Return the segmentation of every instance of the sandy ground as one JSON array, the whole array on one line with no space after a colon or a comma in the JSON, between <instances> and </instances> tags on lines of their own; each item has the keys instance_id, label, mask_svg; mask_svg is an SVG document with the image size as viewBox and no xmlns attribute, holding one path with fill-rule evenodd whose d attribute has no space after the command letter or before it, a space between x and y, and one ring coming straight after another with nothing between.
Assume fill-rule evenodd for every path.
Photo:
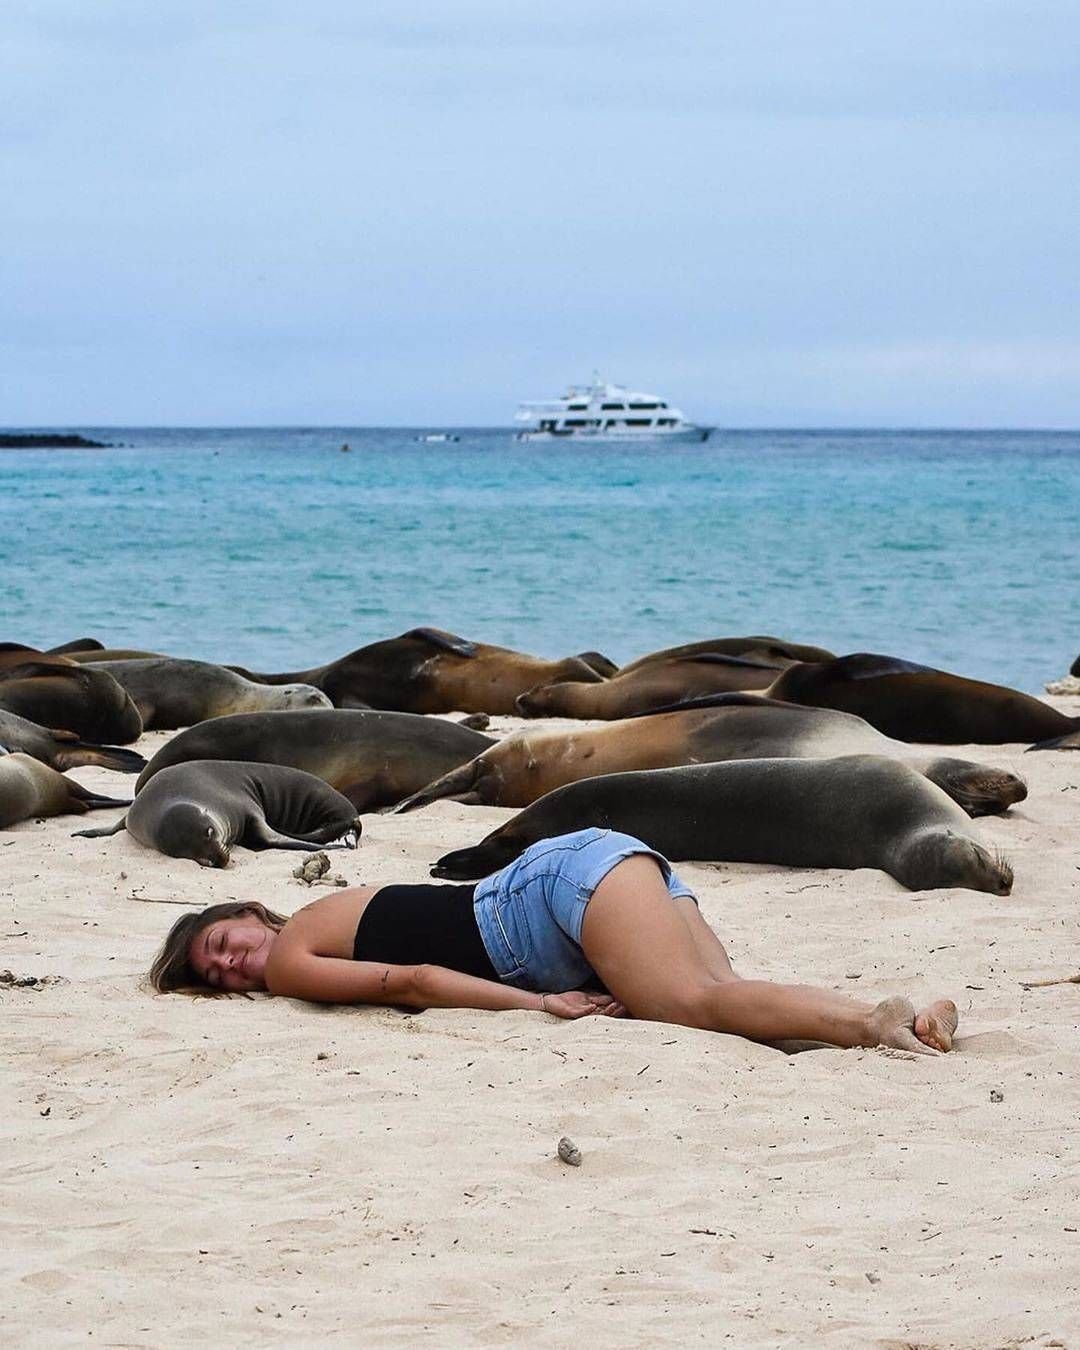
<instances>
[{"instance_id":1,"label":"sandy ground","mask_svg":"<svg viewBox=\"0 0 1080 1350\"><path fill-rule=\"evenodd\" d=\"M750 865L680 865L742 972L819 983L874 999L893 991L955 997L963 1017L957 1052L942 1060L826 1050L791 1057L733 1038L651 1024L592 1019L568 1024L537 1014L327 1009L280 999L197 1000L147 995L139 981L178 908L237 897L291 912L313 896L290 875L298 855L237 850L227 871L211 872L146 851L129 838L74 840L75 817L25 823L0 835L0 967L50 980L44 987L0 990L4 1034L0 1326L10 1345L314 1344L641 1345L652 1342L763 1345L977 1346L1075 1344L1080 1340L1080 984L1025 990L1021 981L1068 976L1080 970L1080 753L1027 754L1014 746L950 751L1021 770L1031 789L1025 804L976 828L1015 862L1016 888L1008 900L961 890L909 893L882 872L805 871ZM421 881L438 853L474 842L511 812L441 803L413 816L367 816L361 850L334 856L349 882ZM135 780L84 769L72 775L123 797ZM554 1156L563 1133L582 1148L583 1166L569 1169ZM148 755L167 736L151 734L139 746ZM1080 698L1058 698L1063 710L1080 714Z\"/></svg>"}]
</instances>

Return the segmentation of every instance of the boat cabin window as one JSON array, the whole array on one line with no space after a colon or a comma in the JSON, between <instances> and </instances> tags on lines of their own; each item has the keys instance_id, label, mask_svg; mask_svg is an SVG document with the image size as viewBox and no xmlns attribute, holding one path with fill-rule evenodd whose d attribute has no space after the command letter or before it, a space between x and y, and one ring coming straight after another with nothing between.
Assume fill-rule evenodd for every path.
<instances>
[{"instance_id":1,"label":"boat cabin window","mask_svg":"<svg viewBox=\"0 0 1080 1350\"><path fill-rule=\"evenodd\" d=\"M640 427L647 427L652 425L651 419L645 418L629 418L625 420L627 426Z\"/></svg>"},{"instance_id":2,"label":"boat cabin window","mask_svg":"<svg viewBox=\"0 0 1080 1350\"><path fill-rule=\"evenodd\" d=\"M588 419L576 418L568 418L564 420L564 425L568 427L583 427L589 425Z\"/></svg>"},{"instance_id":3,"label":"boat cabin window","mask_svg":"<svg viewBox=\"0 0 1080 1350\"><path fill-rule=\"evenodd\" d=\"M624 405L621 403L612 402L610 403L601 403L601 411L624 411Z\"/></svg>"},{"instance_id":4,"label":"boat cabin window","mask_svg":"<svg viewBox=\"0 0 1080 1350\"><path fill-rule=\"evenodd\" d=\"M658 426L676 426L676 418L658 418Z\"/></svg>"},{"instance_id":5,"label":"boat cabin window","mask_svg":"<svg viewBox=\"0 0 1080 1350\"><path fill-rule=\"evenodd\" d=\"M654 402L633 402L628 405L630 410L637 411L654 410L662 407L666 407L666 404Z\"/></svg>"},{"instance_id":6,"label":"boat cabin window","mask_svg":"<svg viewBox=\"0 0 1080 1350\"><path fill-rule=\"evenodd\" d=\"M568 405L568 410L573 411L585 411L588 405L585 403L572 403Z\"/></svg>"}]
</instances>

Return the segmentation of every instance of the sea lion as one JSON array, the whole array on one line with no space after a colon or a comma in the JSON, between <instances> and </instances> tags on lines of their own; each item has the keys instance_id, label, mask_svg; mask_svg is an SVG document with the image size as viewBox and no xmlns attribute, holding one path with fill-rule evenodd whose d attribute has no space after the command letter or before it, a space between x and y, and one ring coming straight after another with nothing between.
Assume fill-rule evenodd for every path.
<instances>
[{"instance_id":1,"label":"sea lion","mask_svg":"<svg viewBox=\"0 0 1080 1350\"><path fill-rule=\"evenodd\" d=\"M0 708L43 725L69 731L88 742L126 744L137 740L142 731L142 722L135 704L115 680L104 671L85 669L64 657L25 651L12 652L10 644L0 644Z\"/></svg>"},{"instance_id":2,"label":"sea lion","mask_svg":"<svg viewBox=\"0 0 1080 1350\"><path fill-rule=\"evenodd\" d=\"M296 684L273 686L252 682L224 667L205 662L160 657L135 660L113 660L88 664L86 669L107 671L126 690L135 703L142 718L144 730L164 730L190 726L209 719L245 712L284 710L329 709L333 705L326 694L310 685Z\"/></svg>"},{"instance_id":3,"label":"sea lion","mask_svg":"<svg viewBox=\"0 0 1080 1350\"><path fill-rule=\"evenodd\" d=\"M6 711L0 709L0 750L27 754L59 772L92 764L124 773L139 773L148 762L136 752L112 746L91 744L81 741L74 733L50 729Z\"/></svg>"},{"instance_id":4,"label":"sea lion","mask_svg":"<svg viewBox=\"0 0 1080 1350\"><path fill-rule=\"evenodd\" d=\"M30 755L17 753L0 754L0 827L6 827L26 819L67 814L83 814L91 810L131 804L126 801L113 799L90 791Z\"/></svg>"},{"instance_id":5,"label":"sea lion","mask_svg":"<svg viewBox=\"0 0 1080 1350\"><path fill-rule=\"evenodd\" d=\"M133 660L140 660L166 656L167 654L138 649L93 648L95 649L75 649L66 653L69 659L77 664L98 663L106 661Z\"/></svg>"},{"instance_id":6,"label":"sea lion","mask_svg":"<svg viewBox=\"0 0 1080 1350\"><path fill-rule=\"evenodd\" d=\"M551 716L611 720L629 717L686 700L717 693L765 689L774 683L784 664L776 660L769 662L711 652L647 662L598 684L573 681L548 682L531 688L516 699L516 712L525 717Z\"/></svg>"},{"instance_id":7,"label":"sea lion","mask_svg":"<svg viewBox=\"0 0 1080 1350\"><path fill-rule=\"evenodd\" d=\"M348 846L355 846L362 825L351 802L318 777L295 768L215 759L189 762L166 768L138 793L126 815L111 828L77 832L79 837L107 837L125 828L139 842L168 856L193 859L203 866L224 867L229 863L231 846L238 843L253 849L277 848L312 851L345 837Z\"/></svg>"},{"instance_id":8,"label":"sea lion","mask_svg":"<svg viewBox=\"0 0 1080 1350\"><path fill-rule=\"evenodd\" d=\"M648 664L707 653L735 656L781 666L801 661L819 662L833 658L833 653L821 648L794 643L772 636L755 636L709 639L648 653L621 667L619 672L624 674Z\"/></svg>"},{"instance_id":9,"label":"sea lion","mask_svg":"<svg viewBox=\"0 0 1080 1350\"><path fill-rule=\"evenodd\" d=\"M475 759L448 772L402 802L396 810L406 812L439 799L507 807L524 807L569 782L620 772L755 758L826 758L863 752L902 759L939 786L971 815L999 813L1028 796L1023 780L1007 771L954 758L916 755L908 744L889 739L856 715L767 700L753 695L727 694L701 700L703 707L610 722L604 726L565 730L527 728L491 746Z\"/></svg>"},{"instance_id":10,"label":"sea lion","mask_svg":"<svg viewBox=\"0 0 1080 1350\"><path fill-rule=\"evenodd\" d=\"M229 667L249 679L268 684L303 682L321 688L338 708L371 708L431 714L455 711L513 714L515 698L535 685L560 680L601 682L604 677L578 656L555 662L500 647L472 642L437 629L417 628L394 638L365 646L330 664L308 670L275 674L254 673L240 666Z\"/></svg>"},{"instance_id":11,"label":"sea lion","mask_svg":"<svg viewBox=\"0 0 1080 1350\"><path fill-rule=\"evenodd\" d=\"M49 654L69 654L75 652L95 650L100 651L104 650L104 644L95 638L84 637L46 649Z\"/></svg>"},{"instance_id":12,"label":"sea lion","mask_svg":"<svg viewBox=\"0 0 1080 1350\"><path fill-rule=\"evenodd\" d=\"M969 679L888 656L861 652L821 663L803 663L787 668L765 692L771 698L813 706L830 707L858 714L887 735L903 741L941 744L1039 742L1066 737L1080 730L1080 718L1070 718L1040 700L1016 690Z\"/></svg>"},{"instance_id":13,"label":"sea lion","mask_svg":"<svg viewBox=\"0 0 1080 1350\"><path fill-rule=\"evenodd\" d=\"M287 765L313 773L347 796L360 812L392 805L459 764L475 757L495 742L492 738L447 720L393 712L331 709L322 711L253 713L217 718L180 732L156 753L136 783L140 792L156 773L170 765L191 760L220 759Z\"/></svg>"},{"instance_id":14,"label":"sea lion","mask_svg":"<svg viewBox=\"0 0 1080 1350\"><path fill-rule=\"evenodd\" d=\"M963 887L1005 896L1011 891L1012 868L984 848L974 837L966 815L941 790L907 765L875 755L854 755L825 760L760 759L617 774L583 780L548 794L471 848L448 853L431 869L434 876L462 879L484 876L506 865L536 840L588 827L610 828L637 836L668 858L769 863L800 867L881 868L911 890Z\"/></svg>"},{"instance_id":15,"label":"sea lion","mask_svg":"<svg viewBox=\"0 0 1080 1350\"><path fill-rule=\"evenodd\" d=\"M1070 673L1072 676L1080 678L1080 655L1078 655L1070 668Z\"/></svg>"}]
</instances>

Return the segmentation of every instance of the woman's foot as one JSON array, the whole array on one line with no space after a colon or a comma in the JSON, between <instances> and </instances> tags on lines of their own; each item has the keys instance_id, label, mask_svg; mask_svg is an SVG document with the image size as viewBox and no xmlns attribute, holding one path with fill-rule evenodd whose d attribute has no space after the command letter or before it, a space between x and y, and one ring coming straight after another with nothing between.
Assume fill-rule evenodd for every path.
<instances>
[{"instance_id":1,"label":"woman's foot","mask_svg":"<svg viewBox=\"0 0 1080 1350\"><path fill-rule=\"evenodd\" d=\"M917 1053L934 1055L951 1050L953 1036L958 1024L958 1014L954 1003L949 1000L938 1000L917 1013L910 999L900 996L894 996L879 1003L870 1014L868 1030L871 1044L888 1046Z\"/></svg>"}]
</instances>

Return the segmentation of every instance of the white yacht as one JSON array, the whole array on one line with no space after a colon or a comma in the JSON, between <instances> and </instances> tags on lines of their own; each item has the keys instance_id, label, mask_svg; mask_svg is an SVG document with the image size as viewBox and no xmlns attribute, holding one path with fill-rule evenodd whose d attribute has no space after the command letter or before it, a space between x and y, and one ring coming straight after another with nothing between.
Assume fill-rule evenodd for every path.
<instances>
[{"instance_id":1,"label":"white yacht","mask_svg":"<svg viewBox=\"0 0 1080 1350\"><path fill-rule=\"evenodd\" d=\"M656 395L633 391L623 386L607 383L595 376L588 386L571 386L560 399L521 403L515 417L516 422L529 424L517 433L517 439L530 441L563 438L614 440L662 439L684 441L706 441L713 428L694 425L686 421L682 412Z\"/></svg>"}]
</instances>

